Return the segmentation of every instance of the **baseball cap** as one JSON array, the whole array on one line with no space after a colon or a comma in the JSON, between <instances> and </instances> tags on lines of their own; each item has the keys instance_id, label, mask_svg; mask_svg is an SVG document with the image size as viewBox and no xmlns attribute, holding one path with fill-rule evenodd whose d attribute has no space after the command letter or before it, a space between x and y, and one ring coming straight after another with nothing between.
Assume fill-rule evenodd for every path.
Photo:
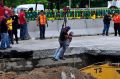
<instances>
[{"instance_id":1,"label":"baseball cap","mask_svg":"<svg viewBox=\"0 0 120 79\"><path fill-rule=\"evenodd\" d=\"M70 26L66 26L65 29L70 30L72 28Z\"/></svg>"}]
</instances>

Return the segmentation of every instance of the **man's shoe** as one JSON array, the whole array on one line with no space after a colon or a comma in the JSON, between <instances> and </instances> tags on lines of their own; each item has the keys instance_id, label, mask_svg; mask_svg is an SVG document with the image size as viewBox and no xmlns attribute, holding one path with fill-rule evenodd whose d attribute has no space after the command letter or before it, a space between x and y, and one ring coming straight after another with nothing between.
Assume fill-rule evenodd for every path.
<instances>
[{"instance_id":1,"label":"man's shoe","mask_svg":"<svg viewBox=\"0 0 120 79\"><path fill-rule=\"evenodd\" d=\"M45 38L42 39L45 40Z\"/></svg>"},{"instance_id":2,"label":"man's shoe","mask_svg":"<svg viewBox=\"0 0 120 79\"><path fill-rule=\"evenodd\" d=\"M6 47L9 48L13 48L10 46Z\"/></svg>"},{"instance_id":3,"label":"man's shoe","mask_svg":"<svg viewBox=\"0 0 120 79\"><path fill-rule=\"evenodd\" d=\"M102 34L103 37L105 34Z\"/></svg>"},{"instance_id":4,"label":"man's shoe","mask_svg":"<svg viewBox=\"0 0 120 79\"><path fill-rule=\"evenodd\" d=\"M11 42L11 44L14 44L14 42Z\"/></svg>"},{"instance_id":5,"label":"man's shoe","mask_svg":"<svg viewBox=\"0 0 120 79\"><path fill-rule=\"evenodd\" d=\"M53 61L58 61L58 59L52 58Z\"/></svg>"},{"instance_id":6,"label":"man's shoe","mask_svg":"<svg viewBox=\"0 0 120 79\"><path fill-rule=\"evenodd\" d=\"M0 50L5 50L7 48L0 48Z\"/></svg>"},{"instance_id":7,"label":"man's shoe","mask_svg":"<svg viewBox=\"0 0 120 79\"><path fill-rule=\"evenodd\" d=\"M46 39L44 36L43 39Z\"/></svg>"},{"instance_id":8,"label":"man's shoe","mask_svg":"<svg viewBox=\"0 0 120 79\"><path fill-rule=\"evenodd\" d=\"M43 38L41 37L38 39L43 40Z\"/></svg>"},{"instance_id":9,"label":"man's shoe","mask_svg":"<svg viewBox=\"0 0 120 79\"><path fill-rule=\"evenodd\" d=\"M40 40L43 40L43 38L40 38Z\"/></svg>"},{"instance_id":10,"label":"man's shoe","mask_svg":"<svg viewBox=\"0 0 120 79\"><path fill-rule=\"evenodd\" d=\"M20 38L20 40L26 40L24 38Z\"/></svg>"},{"instance_id":11,"label":"man's shoe","mask_svg":"<svg viewBox=\"0 0 120 79\"><path fill-rule=\"evenodd\" d=\"M17 40L16 44L19 44Z\"/></svg>"},{"instance_id":12,"label":"man's shoe","mask_svg":"<svg viewBox=\"0 0 120 79\"><path fill-rule=\"evenodd\" d=\"M65 60L65 58L64 57L60 57L61 60Z\"/></svg>"}]
</instances>

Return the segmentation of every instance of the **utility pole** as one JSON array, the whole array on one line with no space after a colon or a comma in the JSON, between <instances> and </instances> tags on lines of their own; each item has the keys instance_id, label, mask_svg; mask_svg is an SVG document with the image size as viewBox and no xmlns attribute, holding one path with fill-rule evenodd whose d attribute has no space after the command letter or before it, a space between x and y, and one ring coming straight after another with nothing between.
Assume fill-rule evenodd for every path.
<instances>
[{"instance_id":1,"label":"utility pole","mask_svg":"<svg viewBox=\"0 0 120 79\"><path fill-rule=\"evenodd\" d=\"M4 0L2 0L1 4L2 2L2 6L4 4Z\"/></svg>"},{"instance_id":2,"label":"utility pole","mask_svg":"<svg viewBox=\"0 0 120 79\"><path fill-rule=\"evenodd\" d=\"M69 6L71 9L71 6L72 0L69 0Z\"/></svg>"},{"instance_id":3,"label":"utility pole","mask_svg":"<svg viewBox=\"0 0 120 79\"><path fill-rule=\"evenodd\" d=\"M91 4L90 0L89 1L89 9Z\"/></svg>"}]
</instances>

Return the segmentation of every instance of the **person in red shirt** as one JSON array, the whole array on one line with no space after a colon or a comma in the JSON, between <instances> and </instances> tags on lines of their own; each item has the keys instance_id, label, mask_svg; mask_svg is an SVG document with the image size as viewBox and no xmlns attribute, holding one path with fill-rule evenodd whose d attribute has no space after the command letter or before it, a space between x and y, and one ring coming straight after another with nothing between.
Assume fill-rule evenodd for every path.
<instances>
[{"instance_id":1,"label":"person in red shirt","mask_svg":"<svg viewBox=\"0 0 120 79\"><path fill-rule=\"evenodd\" d=\"M120 14L118 14L118 18L119 24L118 31L120 37Z\"/></svg>"},{"instance_id":2,"label":"person in red shirt","mask_svg":"<svg viewBox=\"0 0 120 79\"><path fill-rule=\"evenodd\" d=\"M0 5L0 21L2 21L2 17L4 16L5 10L3 5L1 3Z\"/></svg>"},{"instance_id":3,"label":"person in red shirt","mask_svg":"<svg viewBox=\"0 0 120 79\"><path fill-rule=\"evenodd\" d=\"M65 6L64 6L63 10L64 14L65 17L67 13L68 12L70 11L69 7Z\"/></svg>"},{"instance_id":4,"label":"person in red shirt","mask_svg":"<svg viewBox=\"0 0 120 79\"><path fill-rule=\"evenodd\" d=\"M24 11L23 10L22 8L19 14L19 20L20 24L26 24L27 22Z\"/></svg>"},{"instance_id":5,"label":"person in red shirt","mask_svg":"<svg viewBox=\"0 0 120 79\"><path fill-rule=\"evenodd\" d=\"M20 39L22 40L26 40L30 38L29 34L28 34L27 21L26 16L25 18L25 13L23 9L21 9L19 14L18 15L19 19L20 31Z\"/></svg>"},{"instance_id":6,"label":"person in red shirt","mask_svg":"<svg viewBox=\"0 0 120 79\"><path fill-rule=\"evenodd\" d=\"M119 28L119 24L120 24L119 20L119 16L116 12L113 17L114 25L114 30L115 34L113 35L117 36L118 32L120 37L120 32L118 28Z\"/></svg>"}]
</instances>

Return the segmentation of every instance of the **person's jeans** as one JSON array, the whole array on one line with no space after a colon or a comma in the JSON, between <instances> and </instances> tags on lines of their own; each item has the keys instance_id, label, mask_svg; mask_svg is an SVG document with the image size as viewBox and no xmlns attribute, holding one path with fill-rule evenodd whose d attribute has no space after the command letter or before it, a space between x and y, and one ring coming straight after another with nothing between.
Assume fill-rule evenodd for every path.
<instances>
[{"instance_id":1,"label":"person's jeans","mask_svg":"<svg viewBox=\"0 0 120 79\"><path fill-rule=\"evenodd\" d=\"M108 31L109 31L110 24L104 24L103 35L105 34L108 35Z\"/></svg>"},{"instance_id":2,"label":"person's jeans","mask_svg":"<svg viewBox=\"0 0 120 79\"><path fill-rule=\"evenodd\" d=\"M55 59L59 60L60 58L61 51L64 49L61 47L57 49L56 50L54 56Z\"/></svg>"},{"instance_id":3,"label":"person's jeans","mask_svg":"<svg viewBox=\"0 0 120 79\"><path fill-rule=\"evenodd\" d=\"M20 38L23 39L28 39L29 37L28 31L27 24L21 24L20 27Z\"/></svg>"},{"instance_id":4,"label":"person's jeans","mask_svg":"<svg viewBox=\"0 0 120 79\"><path fill-rule=\"evenodd\" d=\"M6 33L1 33L1 48L9 48L10 47L10 43L8 34Z\"/></svg>"},{"instance_id":5,"label":"person's jeans","mask_svg":"<svg viewBox=\"0 0 120 79\"><path fill-rule=\"evenodd\" d=\"M40 30L40 39L44 39L45 37L45 25L41 25L39 26Z\"/></svg>"},{"instance_id":6,"label":"person's jeans","mask_svg":"<svg viewBox=\"0 0 120 79\"><path fill-rule=\"evenodd\" d=\"M67 48L67 42L65 41L59 41L60 45L62 48L60 55L60 58L63 58L65 52Z\"/></svg>"},{"instance_id":7,"label":"person's jeans","mask_svg":"<svg viewBox=\"0 0 120 79\"><path fill-rule=\"evenodd\" d=\"M54 58L58 60L61 58L63 58L65 52L68 46L66 43L66 41L59 41L60 45L60 47L55 51Z\"/></svg>"}]
</instances>

